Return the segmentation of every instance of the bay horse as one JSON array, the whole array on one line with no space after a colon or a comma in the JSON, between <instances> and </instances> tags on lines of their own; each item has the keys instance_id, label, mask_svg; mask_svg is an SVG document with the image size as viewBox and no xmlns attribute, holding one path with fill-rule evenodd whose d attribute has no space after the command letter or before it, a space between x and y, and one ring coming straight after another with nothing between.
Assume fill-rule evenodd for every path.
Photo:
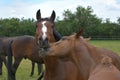
<instances>
[{"instance_id":1,"label":"bay horse","mask_svg":"<svg viewBox=\"0 0 120 80\"><path fill-rule=\"evenodd\" d=\"M36 14L37 21L36 24L36 32L37 30L36 34L37 33L34 40L29 38L25 39L23 40L25 41L21 41L22 37L20 37L15 40L11 41L9 48L8 62L9 72L8 70L9 75L8 76L9 80L16 80L16 75L15 77L16 71L22 59L23 58L27 58L35 62L41 63L41 62L43 63L42 59L43 60L39 55L40 48L41 47L37 45L46 44L48 39L45 39L46 33L49 34L47 35L51 36L49 41L52 42L54 42L60 40L61 36L56 30L55 27L54 18L55 20L55 12L53 11L50 18L41 18L41 14L39 9ZM45 41L41 38L37 38L41 35L38 35L39 31L38 33L39 29L40 31L44 30L42 31L45 31L44 33L45 34L41 33L42 34L45 36L43 36L46 41ZM14 62L12 66L12 63L12 54L14 57ZM25 50L24 54L20 53L21 50ZM43 25L44 27L45 28L41 29L41 28ZM48 27L48 28L45 27L45 25L49 26ZM39 42L40 39L44 41L40 42L42 41ZM25 47L24 49L22 45L26 46ZM48 31L46 32L46 31L46 28ZM45 45L44 50L46 47ZM41 75L40 78L38 79L41 79ZM44 21L44 25L43 23Z\"/></svg>"},{"instance_id":2,"label":"bay horse","mask_svg":"<svg viewBox=\"0 0 120 80\"><path fill-rule=\"evenodd\" d=\"M36 33L35 38L36 36L36 42L38 45L40 49L39 53L41 53L47 50L49 50L50 44L51 43L53 43L61 39L61 37L59 33L57 31L56 33L55 26L55 22L54 22L56 14L55 15L55 11L53 11L50 17L51 18L41 18L41 14L39 9L36 14L37 21L36 24ZM67 80L65 79L72 80L76 80L72 78L74 77L72 76L76 76L76 71L78 70L74 70L71 68L75 67L73 63L69 62L70 61L65 62L55 57L44 57L43 60L45 65L44 78L43 76L44 80ZM72 72L72 73L74 74L70 75L68 74ZM69 75L69 77L64 76L66 75ZM40 80L40 79L41 78L37 79ZM57 38L58 36L58 40ZM78 74L77 76L79 76ZM57 34L54 34L55 33Z\"/></svg>"},{"instance_id":3,"label":"bay horse","mask_svg":"<svg viewBox=\"0 0 120 80\"><path fill-rule=\"evenodd\" d=\"M9 46L10 41L15 40L16 40L16 38L20 37L21 39L20 40L24 43L24 40L28 39L32 39L30 40L34 42L34 37L33 36L29 36L25 35L27 36L23 36L9 37L0 37L0 74L2 74L2 64L3 66L2 62L4 62L7 69L7 64L6 66L7 62L6 59L8 46ZM31 61L32 63L32 68L30 76L32 76L34 74L34 70L35 62ZM42 64L38 64L38 74L40 74L42 70ZM26 51L24 50L19 51L23 54L26 54L24 52ZM23 48L25 48L24 44L22 44L21 44ZM29 44L28 42L27 45ZM21 38L21 37L22 37L23 38ZM17 45L17 47L18 47L18 46Z\"/></svg>"},{"instance_id":4,"label":"bay horse","mask_svg":"<svg viewBox=\"0 0 120 80\"><path fill-rule=\"evenodd\" d=\"M120 80L120 72L112 63L112 59L109 57L105 55L103 55L103 58L100 63L98 63L90 74L89 79L87 80Z\"/></svg>"},{"instance_id":5,"label":"bay horse","mask_svg":"<svg viewBox=\"0 0 120 80\"><path fill-rule=\"evenodd\" d=\"M4 46L6 43L7 46L4 47L4 49L7 49L9 50L9 46L13 47L12 48L12 53L7 53L7 52L3 54L6 54L8 57L8 67L8 71L11 72L12 71L9 71L10 70L11 70L10 66L9 66L10 64L13 68L14 73L13 71L14 77L16 72L16 71L19 65L23 58L26 59L27 57L30 61L31 59L32 65L32 70L30 76L32 76L34 72L33 73L34 69L34 67L35 61L38 65L38 73L39 75L42 71L42 67L43 61L40 57L37 57L37 60L30 57L28 57L33 55L37 56L34 54L37 54L39 50L38 51L38 46L36 45L35 38L32 36L25 35L23 36L9 37L5 37L7 38L3 40L5 41ZM9 60L10 56L12 59L12 55L14 58L14 62L12 66L12 60L13 59ZM8 40L10 42L7 44ZM9 76L10 78L10 74L9 72ZM11 40L12 42L10 45ZM8 50L4 50L6 51ZM14 80L13 78L12 80Z\"/></svg>"},{"instance_id":6,"label":"bay horse","mask_svg":"<svg viewBox=\"0 0 120 80\"><path fill-rule=\"evenodd\" d=\"M69 61L70 62L73 64L74 64L75 67L70 68L74 71L77 71L76 76L72 76L73 79L71 80L87 80L89 79L90 73L94 68L95 65L101 61L102 57L102 55L106 55L110 57L113 61L112 64L116 66L116 69L117 67L120 71L120 56L119 56L115 53L109 50L101 48L96 47L90 44L89 43L89 42L84 39L81 35L83 31L82 29L80 32L79 30L79 32L72 35L63 37L62 39L57 42L56 42L52 44L51 43L49 50L45 51L42 51L42 53L40 53L40 57L41 56L44 58L51 57L55 57L55 58L63 60L65 62ZM70 72L68 73L70 74L66 75L65 74L61 74L59 75L69 77L68 75L69 75L75 75L74 73ZM58 76L54 75L58 72L55 73L51 73L52 76L56 77ZM59 73L64 73L67 71L59 70L57 71L64 71ZM52 65L50 65L52 67L54 67L56 64ZM68 79L60 79L63 80L70 80ZM48 65L45 66L48 67L50 66ZM71 67L70 65L69 67ZM46 78L45 80L47 80Z\"/></svg>"}]
</instances>

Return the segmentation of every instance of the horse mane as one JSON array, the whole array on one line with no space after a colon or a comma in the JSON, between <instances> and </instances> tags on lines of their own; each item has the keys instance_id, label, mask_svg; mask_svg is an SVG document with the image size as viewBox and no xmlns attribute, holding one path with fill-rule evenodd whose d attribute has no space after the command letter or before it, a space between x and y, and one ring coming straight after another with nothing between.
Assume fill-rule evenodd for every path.
<instances>
[{"instance_id":1,"label":"horse mane","mask_svg":"<svg viewBox=\"0 0 120 80\"><path fill-rule=\"evenodd\" d=\"M112 58L108 57L107 55L103 55L103 57L101 61L101 64L106 65L110 65L112 62Z\"/></svg>"}]
</instances>

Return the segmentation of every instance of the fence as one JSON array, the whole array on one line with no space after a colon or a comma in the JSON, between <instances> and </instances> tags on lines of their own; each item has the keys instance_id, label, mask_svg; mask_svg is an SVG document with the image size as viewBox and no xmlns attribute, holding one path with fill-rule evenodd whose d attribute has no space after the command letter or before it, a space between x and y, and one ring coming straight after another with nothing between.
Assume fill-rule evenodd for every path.
<instances>
[{"instance_id":1,"label":"fence","mask_svg":"<svg viewBox=\"0 0 120 80\"><path fill-rule=\"evenodd\" d=\"M90 36L92 40L120 40L120 36L109 36L111 37L105 36Z\"/></svg>"}]
</instances>

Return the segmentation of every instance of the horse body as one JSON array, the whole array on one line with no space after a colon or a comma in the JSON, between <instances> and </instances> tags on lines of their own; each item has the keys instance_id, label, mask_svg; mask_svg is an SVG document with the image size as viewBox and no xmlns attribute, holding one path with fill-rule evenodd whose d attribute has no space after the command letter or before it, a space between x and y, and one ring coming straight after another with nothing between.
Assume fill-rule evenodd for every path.
<instances>
[{"instance_id":1,"label":"horse body","mask_svg":"<svg viewBox=\"0 0 120 80\"><path fill-rule=\"evenodd\" d=\"M27 58L35 62L39 62L42 63L42 61L41 57L38 56L38 53L39 49L36 43L35 42L34 37L30 36L22 36L17 38L13 41L12 45L12 49L13 53L15 59Z\"/></svg>"},{"instance_id":2,"label":"horse body","mask_svg":"<svg viewBox=\"0 0 120 80\"><path fill-rule=\"evenodd\" d=\"M34 68L33 70L34 64L34 62L37 62L39 66L38 67L39 71L38 69L39 74L42 70L40 69L42 69L42 65L43 61L41 57L39 57L39 49L35 41L35 38L32 36L18 36L20 37L15 37L12 41L12 43L10 45L12 51L13 52L8 54L12 54L12 55L8 55L8 59L10 59L12 56L13 54L14 60L13 66L12 63L12 59L10 60L8 60L8 65L11 65L9 67L10 69L8 70L12 69L12 71L11 71L13 74L14 79L12 80L16 79L15 78L16 71L22 59L25 58L26 59L27 58L32 61L32 70L31 75L33 75L33 72ZM10 72L9 74L9 78L11 76Z\"/></svg>"},{"instance_id":3,"label":"horse body","mask_svg":"<svg viewBox=\"0 0 120 80\"><path fill-rule=\"evenodd\" d=\"M1 59L0 66L0 72L2 75L2 62L4 62L6 66L7 69L7 64L6 57L8 54L8 47L10 46L10 42L12 41L16 41L14 43L16 44L12 46L15 46L13 48L14 52L14 56L12 53L13 56L19 60L23 58L27 58L28 54L31 53L33 55L34 55L39 52L38 51L37 44L36 46L35 44L35 40L33 36L17 36L15 37L0 37L0 61ZM33 60L32 63L32 70L30 75L32 76L34 73L34 68L35 62L38 62L35 60L36 58L30 60ZM39 61L40 62L40 63L38 63L38 74L40 74L42 66L41 62L42 60ZM30 52L27 50L26 50L29 45L32 52ZM33 43L34 45L31 45L31 47L30 44L31 43ZM28 40L29 42L25 41ZM20 47L22 48L19 48Z\"/></svg>"},{"instance_id":4,"label":"horse body","mask_svg":"<svg viewBox=\"0 0 120 80\"><path fill-rule=\"evenodd\" d=\"M107 56L111 57L113 60L112 64L113 63L120 71L120 57L116 54L111 51L104 49L95 47L89 44L83 37L78 37L81 35L82 31L79 32L79 33L69 36L64 37L59 41L55 43L51 44L51 46L48 52L45 52L43 57L49 56L50 57L55 57L64 61L64 62L69 61L74 64L75 68L74 66L73 69L78 70L77 75L78 75L80 76L76 79L76 77L74 77L74 80L89 80L88 79L90 75L90 72L94 69L95 65L101 61L102 57L102 55L107 53ZM68 73L71 74L73 73ZM68 80L70 79L65 79Z\"/></svg>"},{"instance_id":5,"label":"horse body","mask_svg":"<svg viewBox=\"0 0 120 80\"><path fill-rule=\"evenodd\" d=\"M97 64L93 70L90 74L89 79L87 80L120 80L120 72L112 63L111 64L112 60L110 57L104 56L101 62L102 63Z\"/></svg>"}]
</instances>

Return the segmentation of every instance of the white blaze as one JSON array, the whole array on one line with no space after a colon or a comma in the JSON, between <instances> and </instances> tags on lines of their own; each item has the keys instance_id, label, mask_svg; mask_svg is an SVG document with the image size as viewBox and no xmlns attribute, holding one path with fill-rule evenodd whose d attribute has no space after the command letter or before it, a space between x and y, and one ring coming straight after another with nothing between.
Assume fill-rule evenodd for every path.
<instances>
[{"instance_id":1,"label":"white blaze","mask_svg":"<svg viewBox=\"0 0 120 80\"><path fill-rule=\"evenodd\" d=\"M45 24L46 22L47 21L43 21L42 24L43 25L42 29L43 35L42 34L43 41L47 36L46 31L47 33L47 28Z\"/></svg>"}]
</instances>

